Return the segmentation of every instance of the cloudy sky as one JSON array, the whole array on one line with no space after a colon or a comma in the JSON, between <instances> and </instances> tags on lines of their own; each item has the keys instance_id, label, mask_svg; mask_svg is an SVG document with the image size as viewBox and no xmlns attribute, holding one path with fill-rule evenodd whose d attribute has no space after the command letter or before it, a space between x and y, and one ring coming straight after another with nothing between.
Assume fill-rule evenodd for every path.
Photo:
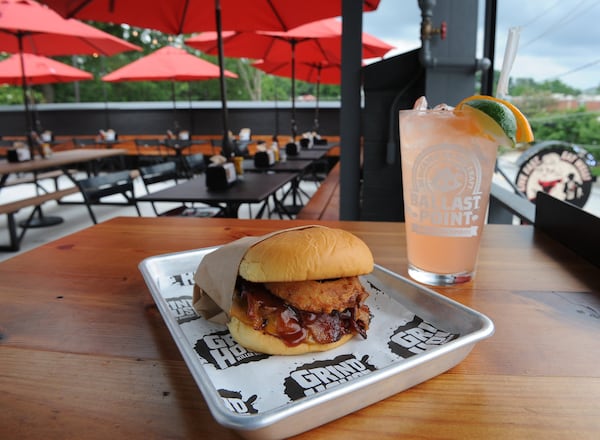
<instances>
[{"instance_id":1,"label":"cloudy sky","mask_svg":"<svg viewBox=\"0 0 600 440\"><path fill-rule=\"evenodd\" d=\"M538 81L557 79L573 87L583 90L600 85L600 0L498 0L495 68L500 70L509 27L520 26L520 42L517 56L512 69L511 78L532 78ZM420 10L418 6L418 0L381 0L378 10L364 15L363 30L374 35L399 48L397 54L419 47ZM484 0L479 0L479 19L480 29L483 22ZM479 32L478 57L482 56L483 33Z\"/></svg>"}]
</instances>

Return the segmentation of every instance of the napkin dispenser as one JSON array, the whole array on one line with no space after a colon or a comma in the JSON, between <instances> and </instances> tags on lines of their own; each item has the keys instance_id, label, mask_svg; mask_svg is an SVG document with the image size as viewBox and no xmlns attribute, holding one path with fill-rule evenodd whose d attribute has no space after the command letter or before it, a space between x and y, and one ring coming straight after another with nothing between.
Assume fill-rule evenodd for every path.
<instances>
[{"instance_id":1,"label":"napkin dispenser","mask_svg":"<svg viewBox=\"0 0 600 440\"><path fill-rule=\"evenodd\" d=\"M216 190L223 190L228 188L236 182L236 173L234 164L229 162L221 164L215 164L211 165L206 168L206 185L209 189Z\"/></svg>"},{"instance_id":2,"label":"napkin dispenser","mask_svg":"<svg viewBox=\"0 0 600 440\"><path fill-rule=\"evenodd\" d=\"M265 151L257 151L254 156L254 163L255 167L260 168L266 168L272 166L275 162L275 156L274 151L270 150Z\"/></svg>"},{"instance_id":3,"label":"napkin dispenser","mask_svg":"<svg viewBox=\"0 0 600 440\"><path fill-rule=\"evenodd\" d=\"M308 149L312 148L313 144L310 138L304 137L305 138L301 138L299 142L302 149Z\"/></svg>"},{"instance_id":4,"label":"napkin dispenser","mask_svg":"<svg viewBox=\"0 0 600 440\"><path fill-rule=\"evenodd\" d=\"M287 156L295 156L299 155L299 145L294 142L289 142L291 143L287 143L285 148Z\"/></svg>"}]
</instances>

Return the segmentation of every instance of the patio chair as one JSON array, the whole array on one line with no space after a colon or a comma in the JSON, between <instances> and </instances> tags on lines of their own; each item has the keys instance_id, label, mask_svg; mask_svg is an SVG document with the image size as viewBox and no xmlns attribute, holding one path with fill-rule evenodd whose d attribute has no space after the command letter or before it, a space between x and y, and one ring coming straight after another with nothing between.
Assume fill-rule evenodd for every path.
<instances>
[{"instance_id":1,"label":"patio chair","mask_svg":"<svg viewBox=\"0 0 600 440\"><path fill-rule=\"evenodd\" d=\"M204 172L206 168L206 164L204 156L202 153L195 153L197 154L192 154L184 156L185 165L188 177L191 178L195 175L200 174Z\"/></svg>"},{"instance_id":2,"label":"patio chair","mask_svg":"<svg viewBox=\"0 0 600 440\"><path fill-rule=\"evenodd\" d=\"M112 172L123 169L123 165L122 158L118 157L107 157L107 158L95 160L93 163L87 163L85 166L85 170L88 175L97 174L103 170ZM95 148L106 148L94 138L82 138L74 137L72 140L73 145L76 149Z\"/></svg>"},{"instance_id":3,"label":"patio chair","mask_svg":"<svg viewBox=\"0 0 600 440\"><path fill-rule=\"evenodd\" d=\"M91 138L72 138L72 141L75 148L88 148L92 147L92 148L97 146L97 142L95 139Z\"/></svg>"},{"instance_id":4,"label":"patio chair","mask_svg":"<svg viewBox=\"0 0 600 440\"><path fill-rule=\"evenodd\" d=\"M82 194L87 208L93 222L97 225L97 219L92 209L92 205L134 206L139 217L141 214L135 196L132 177L130 171L125 171L113 172L76 181L78 187ZM119 201L110 196L122 196Z\"/></svg>"},{"instance_id":5,"label":"patio chair","mask_svg":"<svg viewBox=\"0 0 600 440\"><path fill-rule=\"evenodd\" d=\"M161 139L135 139L134 141L138 157L138 164L143 166L164 162L166 156L166 152L164 149L164 141Z\"/></svg>"},{"instance_id":6,"label":"patio chair","mask_svg":"<svg viewBox=\"0 0 600 440\"><path fill-rule=\"evenodd\" d=\"M175 162L170 161L147 166L139 167L139 172L146 191L149 195L151 192L151 186L160 183L171 181L175 184L177 184L179 176ZM154 213L158 216L171 215L176 215L183 211L186 207L185 205L160 213L156 207L155 202L151 202Z\"/></svg>"},{"instance_id":7,"label":"patio chair","mask_svg":"<svg viewBox=\"0 0 600 440\"><path fill-rule=\"evenodd\" d=\"M160 183L171 181L176 185L180 177L175 162L167 162L138 168L147 193L151 194L151 186ZM158 216L177 216L200 217L213 217L217 215L221 212L220 208L203 205L199 206L191 206L186 204L161 212L156 207L156 202L150 202L154 212Z\"/></svg>"}]
</instances>

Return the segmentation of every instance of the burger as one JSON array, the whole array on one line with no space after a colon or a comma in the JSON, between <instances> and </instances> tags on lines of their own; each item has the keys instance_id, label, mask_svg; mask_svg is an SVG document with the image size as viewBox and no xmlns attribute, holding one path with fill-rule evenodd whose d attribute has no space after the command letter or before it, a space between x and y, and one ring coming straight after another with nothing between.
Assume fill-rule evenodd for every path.
<instances>
[{"instance_id":1,"label":"burger","mask_svg":"<svg viewBox=\"0 0 600 440\"><path fill-rule=\"evenodd\" d=\"M356 236L344 230L321 227L310 227L285 231L271 236L250 247L243 256L239 266L229 317L228 327L233 338L241 345L250 350L270 354L287 355L329 350L344 344L357 334L366 339L371 316L365 301L368 294L357 276L372 272L374 263L372 255L366 244Z\"/></svg>"}]
</instances>

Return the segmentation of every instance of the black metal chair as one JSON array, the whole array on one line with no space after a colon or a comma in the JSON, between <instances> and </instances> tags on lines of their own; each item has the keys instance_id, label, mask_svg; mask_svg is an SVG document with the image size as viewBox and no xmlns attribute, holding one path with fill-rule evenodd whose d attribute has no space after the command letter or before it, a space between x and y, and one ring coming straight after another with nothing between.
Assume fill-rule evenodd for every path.
<instances>
[{"instance_id":1,"label":"black metal chair","mask_svg":"<svg viewBox=\"0 0 600 440\"><path fill-rule=\"evenodd\" d=\"M72 138L72 141L75 148L84 148L95 147L97 146L97 142L95 139L91 138Z\"/></svg>"},{"instance_id":2,"label":"black metal chair","mask_svg":"<svg viewBox=\"0 0 600 440\"><path fill-rule=\"evenodd\" d=\"M136 146L136 150L138 155L138 165L149 165L164 162L166 156L166 152L164 149L164 141L161 139L135 139L134 142Z\"/></svg>"},{"instance_id":3,"label":"black metal chair","mask_svg":"<svg viewBox=\"0 0 600 440\"><path fill-rule=\"evenodd\" d=\"M175 162L170 161L147 166L139 167L139 172L146 191L149 195L151 192L151 186L158 183L173 181L173 184L177 184L179 176ZM156 207L155 202L151 202L154 213L158 216L173 215L177 215L186 209L186 205L163 212L159 212Z\"/></svg>"},{"instance_id":4,"label":"black metal chair","mask_svg":"<svg viewBox=\"0 0 600 440\"><path fill-rule=\"evenodd\" d=\"M92 209L92 205L134 206L139 217L141 214L135 196L132 176L130 171L125 171L113 172L76 181L77 185L83 196L87 208L93 222L97 225L97 219ZM106 197L120 195L125 199L123 200L116 200L112 198L106 201Z\"/></svg>"},{"instance_id":5,"label":"black metal chair","mask_svg":"<svg viewBox=\"0 0 600 440\"><path fill-rule=\"evenodd\" d=\"M162 163L138 168L147 193L151 194L151 185L167 182L171 179L176 185L180 176L175 162L170 161ZM184 204L162 212L157 209L155 202L150 202L154 212L158 216L176 216L199 217L212 217L217 216L223 211L219 208L205 205L197 206L191 206Z\"/></svg>"},{"instance_id":6,"label":"black metal chair","mask_svg":"<svg viewBox=\"0 0 600 440\"><path fill-rule=\"evenodd\" d=\"M197 154L192 154L184 156L185 165L187 174L189 178L192 178L194 175L201 174L205 171L206 167L205 156L201 153L195 153Z\"/></svg>"}]
</instances>

